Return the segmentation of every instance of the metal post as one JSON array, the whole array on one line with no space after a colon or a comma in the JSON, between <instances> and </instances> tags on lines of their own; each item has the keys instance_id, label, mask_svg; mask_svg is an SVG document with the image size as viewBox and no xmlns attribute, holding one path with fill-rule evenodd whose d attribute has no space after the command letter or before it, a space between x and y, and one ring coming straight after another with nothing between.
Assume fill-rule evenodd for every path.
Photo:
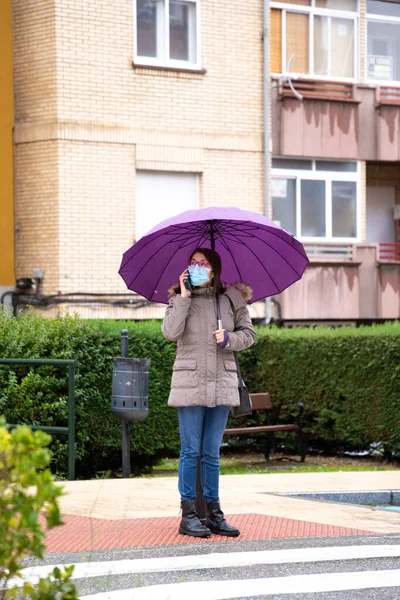
<instances>
[{"instance_id":1,"label":"metal post","mask_svg":"<svg viewBox=\"0 0 400 600\"><path fill-rule=\"evenodd\" d=\"M129 342L128 331L127 329L123 329L122 331L121 329L121 357L127 358L128 356L128 344Z\"/></svg>"},{"instance_id":2,"label":"metal post","mask_svg":"<svg viewBox=\"0 0 400 600\"><path fill-rule=\"evenodd\" d=\"M75 364L69 364L68 367L68 480L75 480Z\"/></svg>"},{"instance_id":3,"label":"metal post","mask_svg":"<svg viewBox=\"0 0 400 600\"><path fill-rule=\"evenodd\" d=\"M263 68L264 90L264 105L263 109L264 115L264 192L265 216L270 219L270 212L271 208L270 203L270 87L271 83L270 78L270 50L269 46L270 42L270 13L269 0L264 0L263 19ZM269 324L271 320L271 298L266 298L265 303L265 319L264 324Z\"/></svg>"},{"instance_id":4,"label":"metal post","mask_svg":"<svg viewBox=\"0 0 400 600\"><path fill-rule=\"evenodd\" d=\"M130 424L126 421L121 421L122 433L122 464L123 478L130 478Z\"/></svg>"},{"instance_id":5,"label":"metal post","mask_svg":"<svg viewBox=\"0 0 400 600\"><path fill-rule=\"evenodd\" d=\"M123 478L129 478L131 469L130 468L130 424L126 421L121 421L122 437L122 464ZM128 330L124 328L121 332L121 357L128 358L128 345L129 343Z\"/></svg>"}]
</instances>

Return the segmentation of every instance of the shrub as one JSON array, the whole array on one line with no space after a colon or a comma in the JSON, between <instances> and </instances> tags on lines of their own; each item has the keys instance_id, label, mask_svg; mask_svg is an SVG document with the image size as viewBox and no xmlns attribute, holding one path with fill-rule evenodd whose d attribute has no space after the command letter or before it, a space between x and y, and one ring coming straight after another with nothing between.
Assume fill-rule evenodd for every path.
<instances>
[{"instance_id":1,"label":"shrub","mask_svg":"<svg viewBox=\"0 0 400 600\"><path fill-rule=\"evenodd\" d=\"M51 437L40 431L33 433L27 426L20 426L10 433L5 425L4 419L0 419L0 598L16 597L18 586L12 587L13 580L21 575L23 557L28 554L42 559L45 548L44 540L45 536L39 521L39 513L43 511L48 529L62 524L57 498L62 494L61 488L55 485L51 473L47 467L50 461L50 453L46 447ZM70 579L74 567L70 567L63 571L56 569L46 578L42 578L36 587L27 581L23 587L25 597L41 600L73 600L77 598L75 587Z\"/></svg>"},{"instance_id":2,"label":"shrub","mask_svg":"<svg viewBox=\"0 0 400 600\"><path fill-rule=\"evenodd\" d=\"M43 358L74 359L78 361L76 376L76 472L78 477L92 477L98 472L108 470L115 472L121 467L121 425L111 414L111 390L113 358L120 354L119 332L126 324L114 323L109 325L83 320L75 316L47 320L31 311L17 319L0 310L0 356L7 358ZM167 407L171 372L175 353L175 345L161 337L160 323L127 323L130 336L129 356L151 358L149 394L151 401L149 417L144 421L133 425L131 434L132 470L138 473L158 456L179 452L179 435L176 412ZM8 422L40 425L66 426L68 418L68 397L66 369L50 366L0 365L0 413L5 414ZM51 444L52 458L52 470L60 476L65 476L67 464L67 442L65 437L56 436Z\"/></svg>"},{"instance_id":3,"label":"shrub","mask_svg":"<svg viewBox=\"0 0 400 600\"><path fill-rule=\"evenodd\" d=\"M309 439L324 449L360 448L377 441L384 443L387 453L396 454L400 449L400 430L397 425L400 417L400 323L368 327L331 329L326 328L298 329L257 328L257 342L249 349L239 353L244 378L251 392L269 391L283 421L297 412L297 401L305 404L305 429ZM167 406L176 345L162 338L159 322L86 321L72 316L54 319L46 319L31 312L16 319L0 311L0 356L15 358L75 358L78 362L76 385L76 436L77 476L88 478L100 472L119 472L121 468L121 427L111 412L112 359L120 354L120 330L125 327L129 332L129 356L151 358L149 393L149 416L145 421L133 424L131 438L131 465L134 473L141 473L160 457L178 455L180 445L177 412ZM65 372L53 367L0 366L0 409L10 422L62 426L67 424L67 378ZM60 436L52 442L52 470L60 475L65 475L67 462L67 446L65 438ZM242 436L239 443L248 444Z\"/></svg>"},{"instance_id":4,"label":"shrub","mask_svg":"<svg viewBox=\"0 0 400 600\"><path fill-rule=\"evenodd\" d=\"M242 354L243 368L249 388L254 391L269 391L275 403L281 407L281 418L285 419L297 411L296 403L300 401L305 404L305 428L309 439L323 448L336 450L366 447L372 442L382 442L388 454L398 454L400 447L400 430L398 426L400 418L400 323L395 323L368 327L331 329L325 328L303 329L259 329L257 343L250 351Z\"/></svg>"}]
</instances>

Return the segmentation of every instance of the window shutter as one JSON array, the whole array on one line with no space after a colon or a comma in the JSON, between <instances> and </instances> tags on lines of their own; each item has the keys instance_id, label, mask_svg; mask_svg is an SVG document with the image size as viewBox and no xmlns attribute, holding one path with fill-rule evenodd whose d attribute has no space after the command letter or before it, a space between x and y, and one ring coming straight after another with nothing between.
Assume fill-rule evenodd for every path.
<instances>
[{"instance_id":1,"label":"window shutter","mask_svg":"<svg viewBox=\"0 0 400 600\"><path fill-rule=\"evenodd\" d=\"M294 53L295 57L291 65L291 72L300 73L309 73L309 16L303 14L287 12L286 15L286 51L287 63L289 63L290 57ZM285 64L285 69L288 67Z\"/></svg>"},{"instance_id":2,"label":"window shutter","mask_svg":"<svg viewBox=\"0 0 400 600\"><path fill-rule=\"evenodd\" d=\"M271 9L271 47L271 64L270 66L272 73L282 73L282 19L281 10L275 9Z\"/></svg>"}]
</instances>

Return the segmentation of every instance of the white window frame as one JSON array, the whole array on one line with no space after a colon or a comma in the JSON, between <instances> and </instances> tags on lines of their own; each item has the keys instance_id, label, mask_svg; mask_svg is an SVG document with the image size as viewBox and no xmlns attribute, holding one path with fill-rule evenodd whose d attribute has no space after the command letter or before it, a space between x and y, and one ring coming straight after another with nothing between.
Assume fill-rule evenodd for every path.
<instances>
[{"instance_id":1,"label":"white window frame","mask_svg":"<svg viewBox=\"0 0 400 600\"><path fill-rule=\"evenodd\" d=\"M299 78L305 78L310 77L317 80L356 82L359 80L359 66L358 62L359 52L359 18L360 0L357 0L357 11L348 11L320 8L315 6L315 0L311 0L311 6L305 6L290 4L284 2L274 1L271 2L271 9L281 9L282 24L281 73L272 73L273 76L289 76ZM349 78L343 77L336 77L329 75L314 74L314 16L329 17L328 37L328 49L330 45L331 28L330 24L332 18L344 18L352 21L354 29L354 77ZM287 68L289 57L286 56L286 12L301 13L309 16L309 69L308 73L297 73L293 71L288 72ZM331 59L330 52L328 52L328 71L331 66Z\"/></svg>"},{"instance_id":2,"label":"white window frame","mask_svg":"<svg viewBox=\"0 0 400 600\"><path fill-rule=\"evenodd\" d=\"M372 83L376 85L388 86L388 87L392 86L397 87L400 85L400 80L382 80L370 78L368 76L368 23L371 21L383 23L394 23L399 25L399 32L400 30L400 17L397 17L381 15L366 13L366 24L365 47L365 67L366 79L368 83Z\"/></svg>"},{"instance_id":3,"label":"white window frame","mask_svg":"<svg viewBox=\"0 0 400 600\"><path fill-rule=\"evenodd\" d=\"M196 38L195 42L189 39L189 44L195 44L196 62L177 60L169 58L169 10L170 0L162 0L163 4L161 9L158 7L157 18L157 35L159 46L161 49L161 55L157 57L147 57L138 55L137 40L137 0L133 0L134 41L134 63L139 65L148 66L164 67L197 71L201 70L201 0L182 0L182 2L194 5L196 16ZM158 15L162 14L161 23Z\"/></svg>"},{"instance_id":4,"label":"white window frame","mask_svg":"<svg viewBox=\"0 0 400 600\"><path fill-rule=\"evenodd\" d=\"M296 231L290 232L297 238L304 242L321 243L357 243L361 242L361 208L360 161L337 161L326 159L319 159L318 161L312 160L312 170L272 168L271 178L284 179L296 179ZM301 236L301 180L323 180L325 183L325 224L326 232L325 236L318 237L314 236ZM332 235L332 181L356 182L356 237L336 237ZM316 170L316 162L323 161L336 162L339 164L346 162L356 163L356 170L351 172L341 171L328 171ZM297 159L291 157L288 161Z\"/></svg>"}]
</instances>

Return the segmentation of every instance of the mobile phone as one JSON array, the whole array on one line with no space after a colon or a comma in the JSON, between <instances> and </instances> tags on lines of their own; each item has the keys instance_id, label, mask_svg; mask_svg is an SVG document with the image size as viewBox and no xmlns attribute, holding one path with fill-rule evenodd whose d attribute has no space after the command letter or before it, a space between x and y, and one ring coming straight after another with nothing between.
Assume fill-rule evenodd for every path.
<instances>
[{"instance_id":1,"label":"mobile phone","mask_svg":"<svg viewBox=\"0 0 400 600\"><path fill-rule=\"evenodd\" d=\"M190 274L188 270L188 277L184 282L185 287L188 291L192 291L193 289L193 287L190 278Z\"/></svg>"}]
</instances>

